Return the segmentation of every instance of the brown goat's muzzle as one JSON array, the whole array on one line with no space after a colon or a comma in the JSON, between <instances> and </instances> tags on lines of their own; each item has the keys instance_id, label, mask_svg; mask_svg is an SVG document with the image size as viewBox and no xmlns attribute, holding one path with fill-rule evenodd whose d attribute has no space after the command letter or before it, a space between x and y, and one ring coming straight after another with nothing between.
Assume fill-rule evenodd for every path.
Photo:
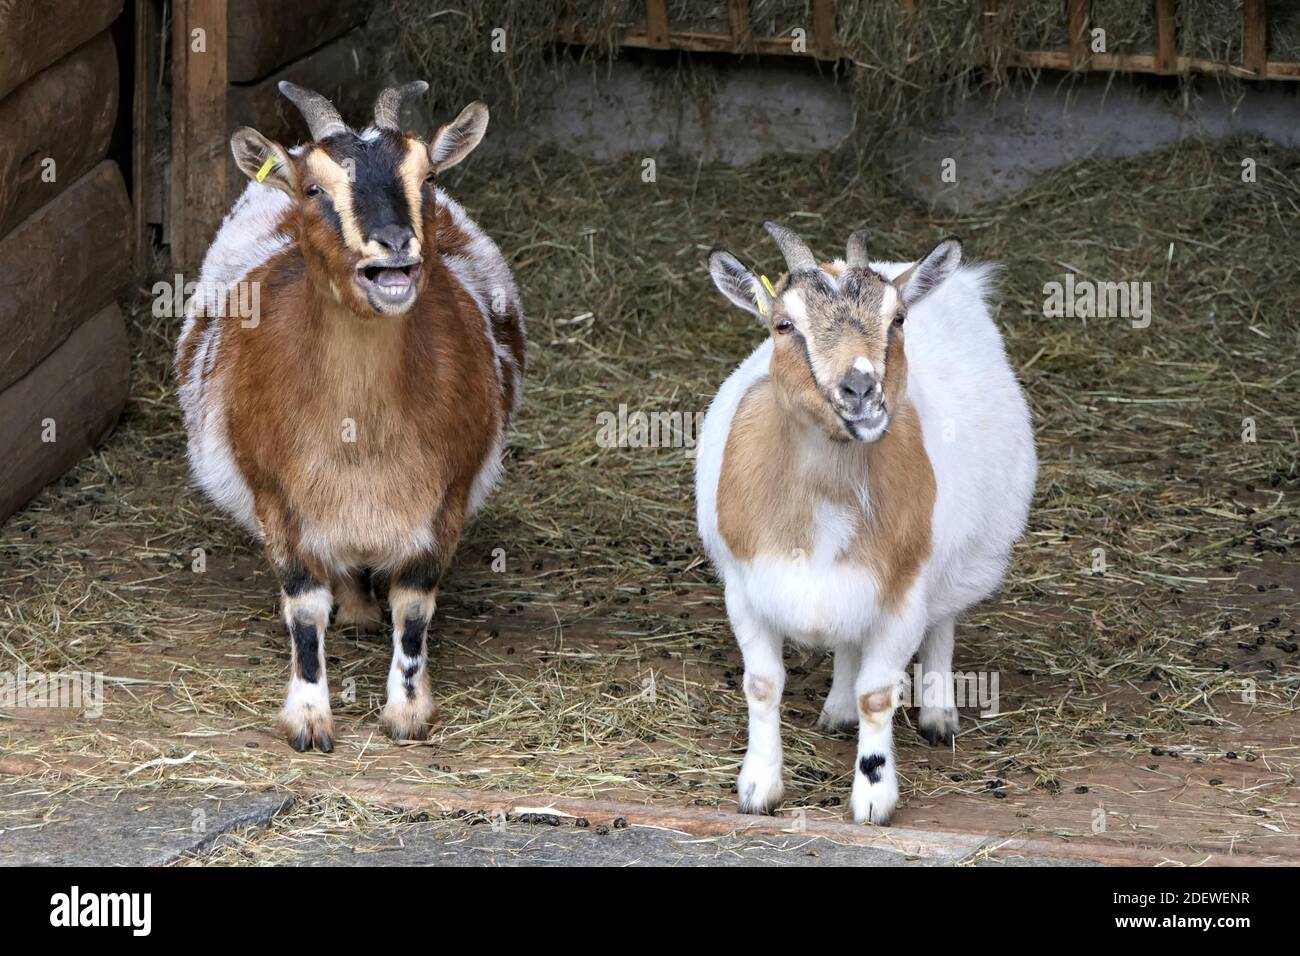
<instances>
[{"instance_id":1,"label":"brown goat's muzzle","mask_svg":"<svg viewBox=\"0 0 1300 956\"><path fill-rule=\"evenodd\" d=\"M417 256L393 256L381 258L375 257L363 260L357 264L354 273L354 280L364 295L371 308L382 315L400 315L407 311L413 304L418 294L422 260Z\"/></svg>"}]
</instances>

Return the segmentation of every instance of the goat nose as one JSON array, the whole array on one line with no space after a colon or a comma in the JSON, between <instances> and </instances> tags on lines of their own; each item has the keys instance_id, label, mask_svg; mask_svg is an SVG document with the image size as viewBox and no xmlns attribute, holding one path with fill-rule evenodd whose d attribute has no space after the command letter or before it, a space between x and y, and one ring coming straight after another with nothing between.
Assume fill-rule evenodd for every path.
<instances>
[{"instance_id":1,"label":"goat nose","mask_svg":"<svg viewBox=\"0 0 1300 956\"><path fill-rule=\"evenodd\" d=\"M842 379L839 385L840 396L844 401L855 404L865 400L874 392L875 382L874 376L855 368L850 370Z\"/></svg>"},{"instance_id":2,"label":"goat nose","mask_svg":"<svg viewBox=\"0 0 1300 956\"><path fill-rule=\"evenodd\" d=\"M370 238L392 252L405 252L410 242L414 237L414 231L408 226L392 224L381 227L374 231Z\"/></svg>"}]
</instances>

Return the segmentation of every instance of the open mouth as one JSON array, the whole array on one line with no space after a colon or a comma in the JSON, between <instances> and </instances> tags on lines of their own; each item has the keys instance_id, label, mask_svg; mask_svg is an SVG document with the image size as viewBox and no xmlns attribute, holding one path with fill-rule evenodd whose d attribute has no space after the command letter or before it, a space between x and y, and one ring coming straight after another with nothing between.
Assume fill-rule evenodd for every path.
<instances>
[{"instance_id":1,"label":"open mouth","mask_svg":"<svg viewBox=\"0 0 1300 956\"><path fill-rule=\"evenodd\" d=\"M404 305L413 298L421 266L420 260L415 258L371 260L360 263L356 268L355 281L366 293L372 304L377 307Z\"/></svg>"},{"instance_id":2,"label":"open mouth","mask_svg":"<svg viewBox=\"0 0 1300 956\"><path fill-rule=\"evenodd\" d=\"M881 431L888 419L888 414L884 404L871 407L859 415L851 416L840 413L841 418L849 432L856 438L861 440L872 437Z\"/></svg>"}]
</instances>

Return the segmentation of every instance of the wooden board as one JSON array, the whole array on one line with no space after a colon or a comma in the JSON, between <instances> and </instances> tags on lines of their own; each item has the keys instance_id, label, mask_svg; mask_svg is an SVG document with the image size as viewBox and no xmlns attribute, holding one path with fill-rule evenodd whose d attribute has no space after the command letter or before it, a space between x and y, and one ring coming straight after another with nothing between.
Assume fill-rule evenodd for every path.
<instances>
[{"instance_id":1,"label":"wooden board","mask_svg":"<svg viewBox=\"0 0 1300 956\"><path fill-rule=\"evenodd\" d=\"M0 242L0 390L9 387L59 346L83 320L116 298L129 276L131 211L122 176L114 162L105 161L23 222Z\"/></svg>"},{"instance_id":2,"label":"wooden board","mask_svg":"<svg viewBox=\"0 0 1300 956\"><path fill-rule=\"evenodd\" d=\"M245 125L253 126L266 136L290 146L308 138L307 126L298 110L278 91L277 83L286 80L319 92L334 103L347 123L359 129L369 123L374 101L383 83L371 70L361 31L353 31L307 56L296 61L257 84L230 88L227 112L230 129ZM231 158L230 169L236 169Z\"/></svg>"},{"instance_id":3,"label":"wooden board","mask_svg":"<svg viewBox=\"0 0 1300 956\"><path fill-rule=\"evenodd\" d=\"M75 11L70 11L65 4L49 2L25 2L0 4L0 98L6 96L25 80L44 69L106 29L122 11L124 0L78 0Z\"/></svg>"},{"instance_id":4,"label":"wooden board","mask_svg":"<svg viewBox=\"0 0 1300 956\"><path fill-rule=\"evenodd\" d=\"M257 0L228 0L228 78L231 83L243 83L258 80L305 54L346 33L364 22L371 6L364 0L302 0L292 3Z\"/></svg>"},{"instance_id":5,"label":"wooden board","mask_svg":"<svg viewBox=\"0 0 1300 956\"><path fill-rule=\"evenodd\" d=\"M116 303L110 304L84 323L55 351L19 381L0 392L0 520L11 514L95 447L113 427L128 395L130 361L124 321ZM46 441L49 421L53 422L55 441Z\"/></svg>"},{"instance_id":6,"label":"wooden board","mask_svg":"<svg viewBox=\"0 0 1300 956\"><path fill-rule=\"evenodd\" d=\"M82 47L23 83L0 103L0 194L0 237L6 234L23 219L48 203L97 164L107 153L117 112L118 63L111 35L103 32Z\"/></svg>"},{"instance_id":7,"label":"wooden board","mask_svg":"<svg viewBox=\"0 0 1300 956\"><path fill-rule=\"evenodd\" d=\"M134 14L132 110L132 185L134 265L137 272L143 274L153 267L156 232L151 226L163 224L164 179L155 155L160 139L159 125L162 119L159 96L166 38L161 36L163 8L163 0L134 0Z\"/></svg>"},{"instance_id":8,"label":"wooden board","mask_svg":"<svg viewBox=\"0 0 1300 956\"><path fill-rule=\"evenodd\" d=\"M181 267L198 265L227 208L227 178L231 127L226 118L227 81L226 0L172 0L172 28L171 179L168 207L172 261ZM195 50L195 30L203 30L204 50Z\"/></svg>"}]
</instances>

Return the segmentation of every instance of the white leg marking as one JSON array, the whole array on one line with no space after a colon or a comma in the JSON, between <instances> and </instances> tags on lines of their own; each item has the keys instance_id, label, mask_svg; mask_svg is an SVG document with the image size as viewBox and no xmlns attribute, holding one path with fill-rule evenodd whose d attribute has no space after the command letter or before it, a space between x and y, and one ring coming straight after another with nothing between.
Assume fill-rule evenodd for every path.
<instances>
[{"instance_id":1,"label":"white leg marking","mask_svg":"<svg viewBox=\"0 0 1300 956\"><path fill-rule=\"evenodd\" d=\"M387 700L380 718L385 728L395 740L421 740L426 738L434 707L427 669L427 629L436 608L436 597L434 593L394 587L389 596L393 627L393 656L387 682Z\"/></svg>"},{"instance_id":2,"label":"white leg marking","mask_svg":"<svg viewBox=\"0 0 1300 956\"><path fill-rule=\"evenodd\" d=\"M894 711L898 706L906 679L904 668L917 649L922 639L924 622L920 602L915 602L900 615L882 622L878 632L873 634L865 646L856 684L859 724L859 742L850 804L855 821L883 825L889 822L899 798L892 728Z\"/></svg>"},{"instance_id":3,"label":"white leg marking","mask_svg":"<svg viewBox=\"0 0 1300 956\"><path fill-rule=\"evenodd\" d=\"M919 652L921 685L919 689L921 704L918 715L918 728L931 744L952 744L959 729L959 716L956 708L952 669L952 658L954 643L955 618L950 618L935 624L927 631Z\"/></svg>"},{"instance_id":4,"label":"white leg marking","mask_svg":"<svg viewBox=\"0 0 1300 956\"><path fill-rule=\"evenodd\" d=\"M729 616L744 660L745 670L743 687L748 709L748 745L738 780L738 797L741 811L748 813L767 813L779 803L783 794L782 769L782 747L780 731L780 706L785 680L781 637L762 626L745 610L735 607L733 601L728 601Z\"/></svg>"},{"instance_id":5,"label":"white leg marking","mask_svg":"<svg viewBox=\"0 0 1300 956\"><path fill-rule=\"evenodd\" d=\"M291 652L289 684L279 718L281 726L291 745L301 751L314 747L325 752L333 750L333 728L326 670L324 638L332 603L331 593L327 587L318 587L291 597L282 593L283 618L289 631Z\"/></svg>"},{"instance_id":6,"label":"white leg marking","mask_svg":"<svg viewBox=\"0 0 1300 956\"><path fill-rule=\"evenodd\" d=\"M840 730L858 726L857 697L855 687L861 660L861 647L854 645L841 645L834 650L834 673L831 687L818 721L818 726L827 730Z\"/></svg>"}]
</instances>

